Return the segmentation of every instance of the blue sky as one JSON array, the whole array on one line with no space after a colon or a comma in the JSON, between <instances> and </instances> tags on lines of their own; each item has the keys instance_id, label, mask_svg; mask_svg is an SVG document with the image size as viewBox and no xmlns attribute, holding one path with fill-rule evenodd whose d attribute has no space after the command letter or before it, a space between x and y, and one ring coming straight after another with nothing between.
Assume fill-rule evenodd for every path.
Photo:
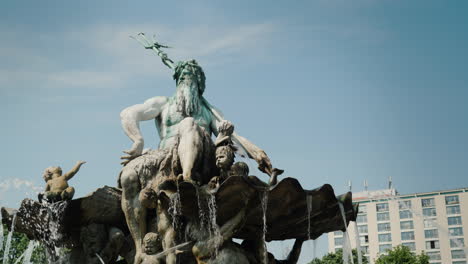
<instances>
[{"instance_id":1,"label":"blue sky","mask_svg":"<svg viewBox=\"0 0 468 264\"><path fill-rule=\"evenodd\" d=\"M43 185L41 175L45 167L60 164L66 171L79 159L89 161L70 183L77 189L76 198L104 185L115 186L120 167L119 160L122 151L131 145L120 127L119 113L122 109L156 95L172 95L175 86L170 72L155 55L145 50L127 36L142 32L157 34L162 43L175 47L167 52L174 60L197 59L207 74L206 99L224 111L225 116L235 124L238 132L266 150L275 166L286 170L285 175L298 178L305 188L311 189L326 183L332 184L338 194L346 192L348 180L352 180L355 191L360 191L364 180L368 180L370 189L384 188L390 175L400 193L420 192L468 186L468 125L467 120L468 76L466 72L468 62L467 3L463 1L318 0L275 3L268 1L180 1L176 3L149 1L128 2L123 1L3 1L0 10L0 98L3 150L0 154L0 204L17 208L21 199ZM141 124L147 147L156 147L158 140L152 121ZM317 244L318 256L327 252L324 235ZM301 261L311 260L312 245L307 243ZM276 254L282 256L286 244L273 246Z\"/></svg>"}]
</instances>

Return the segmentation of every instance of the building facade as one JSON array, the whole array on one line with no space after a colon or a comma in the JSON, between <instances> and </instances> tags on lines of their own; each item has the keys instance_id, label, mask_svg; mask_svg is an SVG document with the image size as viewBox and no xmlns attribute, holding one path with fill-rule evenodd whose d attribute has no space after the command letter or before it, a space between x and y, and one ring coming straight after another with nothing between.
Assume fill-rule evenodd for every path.
<instances>
[{"instance_id":1,"label":"building facade","mask_svg":"<svg viewBox=\"0 0 468 264\"><path fill-rule=\"evenodd\" d=\"M416 253L425 252L430 258L430 263L451 264L467 264L467 257L468 251L466 245L468 238L468 188L450 190L407 195L400 195L393 189L369 192L353 193L353 201L359 204L359 212L356 223L350 223L348 230L348 235L352 248L356 248L358 240L370 263L374 263L379 254L385 254L386 250L401 244L406 246ZM347 239L341 231L328 233L329 252L334 252L342 247Z\"/></svg>"}]
</instances>

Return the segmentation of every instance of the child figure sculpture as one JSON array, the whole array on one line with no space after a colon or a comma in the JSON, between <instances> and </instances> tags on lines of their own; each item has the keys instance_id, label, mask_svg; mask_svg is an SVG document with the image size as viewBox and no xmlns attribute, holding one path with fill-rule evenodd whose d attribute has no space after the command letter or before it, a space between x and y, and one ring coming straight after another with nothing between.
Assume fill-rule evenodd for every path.
<instances>
[{"instance_id":1,"label":"child figure sculpture","mask_svg":"<svg viewBox=\"0 0 468 264\"><path fill-rule=\"evenodd\" d=\"M38 194L39 202L45 201L49 203L53 203L72 199L75 192L74 188L68 185L68 181L78 172L81 166L87 162L83 161L78 161L74 167L68 172L62 175L62 171L61 167L52 167L46 168L44 172L43 177L46 183L45 192Z\"/></svg>"},{"instance_id":2,"label":"child figure sculpture","mask_svg":"<svg viewBox=\"0 0 468 264\"><path fill-rule=\"evenodd\" d=\"M146 234L143 240L143 247L144 255L143 260L141 264L158 264L163 262L155 255L159 252L162 251L162 247L161 242L157 233L156 233L151 232Z\"/></svg>"}]
</instances>

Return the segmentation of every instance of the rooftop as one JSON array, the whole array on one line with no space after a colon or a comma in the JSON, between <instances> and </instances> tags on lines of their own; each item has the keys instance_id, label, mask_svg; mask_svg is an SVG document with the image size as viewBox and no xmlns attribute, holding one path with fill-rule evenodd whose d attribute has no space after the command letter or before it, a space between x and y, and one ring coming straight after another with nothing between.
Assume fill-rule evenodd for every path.
<instances>
[{"instance_id":1,"label":"rooftop","mask_svg":"<svg viewBox=\"0 0 468 264\"><path fill-rule=\"evenodd\" d=\"M394 188L386 189L371 191L367 191L357 192L353 193L353 201L356 202L364 203L376 201L382 201L392 199L408 199L418 197L424 197L440 195L455 194L457 193L468 192L468 187L464 187L462 188L436 191L419 193L409 194L399 194Z\"/></svg>"}]
</instances>

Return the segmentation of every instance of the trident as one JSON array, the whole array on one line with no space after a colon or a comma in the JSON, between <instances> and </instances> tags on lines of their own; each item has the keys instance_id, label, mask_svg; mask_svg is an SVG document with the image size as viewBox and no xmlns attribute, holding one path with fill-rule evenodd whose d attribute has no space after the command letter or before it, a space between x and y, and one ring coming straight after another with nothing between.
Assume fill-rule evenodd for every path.
<instances>
[{"instance_id":1,"label":"trident","mask_svg":"<svg viewBox=\"0 0 468 264\"><path fill-rule=\"evenodd\" d=\"M171 47L164 45L161 44L156 41L156 37L154 34L151 42L142 31L141 32L137 34L137 37L131 36L129 37L137 41L142 45L143 45L145 49L150 49L154 51L159 57L161 57L163 63L171 69L174 70L175 68L174 62L170 59L169 59L167 55L162 49L163 48L171 48Z\"/></svg>"}]
</instances>

